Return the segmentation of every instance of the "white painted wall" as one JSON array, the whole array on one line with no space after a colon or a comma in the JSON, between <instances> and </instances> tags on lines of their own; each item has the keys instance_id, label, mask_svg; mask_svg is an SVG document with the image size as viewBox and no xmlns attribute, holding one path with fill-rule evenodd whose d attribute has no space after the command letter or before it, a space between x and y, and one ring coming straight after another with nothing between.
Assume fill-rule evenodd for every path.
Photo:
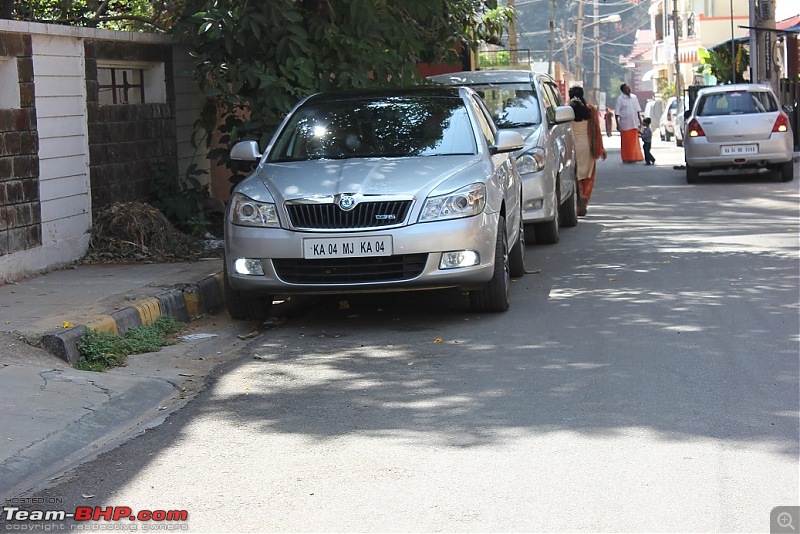
<instances>
[{"instance_id":1,"label":"white painted wall","mask_svg":"<svg viewBox=\"0 0 800 534\"><path fill-rule=\"evenodd\" d=\"M90 192L84 48L83 39L88 38L140 43L175 44L175 40L167 36L0 20L0 31L31 34L40 161L40 198L42 222L42 245L33 249L0 256L0 283L67 265L82 257L88 249L91 223L91 196ZM178 158L181 174L194 162L201 168L209 169L204 146L196 152L191 146L190 141L193 125L203 104L203 99L191 78L191 61L186 49L176 46L174 54Z\"/></svg>"},{"instance_id":2,"label":"white painted wall","mask_svg":"<svg viewBox=\"0 0 800 534\"><path fill-rule=\"evenodd\" d=\"M173 65L175 81L175 95L177 138L177 151L180 176L184 176L187 169L192 163L197 164L198 168L209 171L209 162L206 156L207 152L205 140L201 139L202 130L195 136L198 146L196 150L191 143L195 122L199 116L205 102L205 98L199 90L192 76L194 66L187 47L177 46L173 50ZM208 183L210 179L210 173L196 177L203 183Z\"/></svg>"}]
</instances>

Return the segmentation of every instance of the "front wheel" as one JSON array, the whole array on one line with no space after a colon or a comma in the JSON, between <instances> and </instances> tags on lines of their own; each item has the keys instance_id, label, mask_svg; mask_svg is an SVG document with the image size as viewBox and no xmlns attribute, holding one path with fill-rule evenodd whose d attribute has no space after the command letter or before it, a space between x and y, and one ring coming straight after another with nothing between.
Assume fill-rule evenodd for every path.
<instances>
[{"instance_id":1,"label":"front wheel","mask_svg":"<svg viewBox=\"0 0 800 534\"><path fill-rule=\"evenodd\" d=\"M561 212L560 214L561 224L564 227L575 227L578 223L578 182L576 178L573 185L573 189L570 195L564 203L562 203L560 208Z\"/></svg>"},{"instance_id":2,"label":"front wheel","mask_svg":"<svg viewBox=\"0 0 800 534\"><path fill-rule=\"evenodd\" d=\"M481 288L469 292L471 309L476 312L499 312L506 311L510 305L509 297L510 275L508 249L505 227L505 218L500 216L498 223L494 263L494 271L492 279Z\"/></svg>"},{"instance_id":3,"label":"front wheel","mask_svg":"<svg viewBox=\"0 0 800 534\"><path fill-rule=\"evenodd\" d=\"M518 238L514 246L512 246L509 256L509 270L511 278L518 278L523 276L526 272L524 263L525 249L525 234L524 225L520 217L519 231Z\"/></svg>"},{"instance_id":4,"label":"front wheel","mask_svg":"<svg viewBox=\"0 0 800 534\"><path fill-rule=\"evenodd\" d=\"M228 278L227 266L225 265L223 275L224 295L227 308L229 313L233 319L242 320L257 320L262 321L269 318L272 310L273 299L273 295L257 295L245 294L232 288L229 283Z\"/></svg>"},{"instance_id":5,"label":"front wheel","mask_svg":"<svg viewBox=\"0 0 800 534\"><path fill-rule=\"evenodd\" d=\"M559 229L561 224L560 219L560 207L559 184L556 182L554 196L554 216L552 220L533 224L535 239L538 244L555 244L559 242L560 238L560 234Z\"/></svg>"}]
</instances>

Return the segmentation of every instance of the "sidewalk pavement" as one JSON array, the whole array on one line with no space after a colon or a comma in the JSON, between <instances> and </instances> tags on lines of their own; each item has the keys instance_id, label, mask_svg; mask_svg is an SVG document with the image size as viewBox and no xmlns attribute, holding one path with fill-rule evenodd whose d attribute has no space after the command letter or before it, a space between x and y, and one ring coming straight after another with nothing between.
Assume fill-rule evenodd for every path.
<instances>
[{"instance_id":1,"label":"sidewalk pavement","mask_svg":"<svg viewBox=\"0 0 800 534\"><path fill-rule=\"evenodd\" d=\"M223 310L222 260L215 258L196 262L119 265L79 265L0 286L0 484L0 500L20 496L53 475L63 473L93 452L153 420L159 407L175 397L181 381L175 368L171 373L156 373L156 367L167 367L164 362L150 363L150 368L117 368L104 373L79 371L73 367L78 357L76 344L87 327L124 334L130 327L150 323L160 315L169 315L183 322Z\"/></svg>"}]
</instances>

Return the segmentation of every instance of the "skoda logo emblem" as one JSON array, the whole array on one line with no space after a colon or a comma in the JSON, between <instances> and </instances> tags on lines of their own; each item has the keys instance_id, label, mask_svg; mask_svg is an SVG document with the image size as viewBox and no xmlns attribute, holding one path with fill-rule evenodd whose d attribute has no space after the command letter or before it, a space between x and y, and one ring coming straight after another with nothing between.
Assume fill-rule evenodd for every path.
<instances>
[{"instance_id":1,"label":"skoda logo emblem","mask_svg":"<svg viewBox=\"0 0 800 534\"><path fill-rule=\"evenodd\" d=\"M341 210L346 211L350 211L355 207L356 203L355 198L349 195L342 195L339 200L338 204Z\"/></svg>"}]
</instances>

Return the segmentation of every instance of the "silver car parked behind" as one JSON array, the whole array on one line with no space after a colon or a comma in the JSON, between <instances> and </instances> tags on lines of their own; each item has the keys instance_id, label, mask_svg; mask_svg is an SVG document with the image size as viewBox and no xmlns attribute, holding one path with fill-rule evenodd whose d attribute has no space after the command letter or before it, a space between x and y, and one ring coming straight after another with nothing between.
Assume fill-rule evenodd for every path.
<instances>
[{"instance_id":1,"label":"silver car parked behind","mask_svg":"<svg viewBox=\"0 0 800 534\"><path fill-rule=\"evenodd\" d=\"M485 70L453 73L428 77L431 81L449 85L470 87L480 93L499 128L514 128L525 137L525 147L517 153L518 165L523 185L523 217L529 242L552 244L560 240L559 226L573 227L578 224L577 207L578 195L574 146L571 123L574 119L574 111L570 106L564 105L555 81L547 74L521 70Z\"/></svg>"},{"instance_id":2,"label":"silver car parked behind","mask_svg":"<svg viewBox=\"0 0 800 534\"><path fill-rule=\"evenodd\" d=\"M320 94L303 99L284 120L262 155L255 141L242 141L232 148L231 159L257 161L257 169L234 189L225 220L225 293L229 311L234 318L261 319L269 315L275 294L302 293L347 293L457 287L469 290L472 308L477 311L505 311L509 306L509 278L524 275L524 236L520 210L521 184L512 153L523 146L523 139L516 131L498 130L476 92L465 88L421 88Z\"/></svg>"},{"instance_id":3,"label":"silver car parked behind","mask_svg":"<svg viewBox=\"0 0 800 534\"><path fill-rule=\"evenodd\" d=\"M777 98L769 86L758 84L737 84L702 88L698 93L692 112L687 118L684 145L686 164L686 179L688 183L696 183L700 173L720 169L769 168L779 173L783 182L793 180L793 134L788 116L780 107Z\"/></svg>"}]
</instances>

